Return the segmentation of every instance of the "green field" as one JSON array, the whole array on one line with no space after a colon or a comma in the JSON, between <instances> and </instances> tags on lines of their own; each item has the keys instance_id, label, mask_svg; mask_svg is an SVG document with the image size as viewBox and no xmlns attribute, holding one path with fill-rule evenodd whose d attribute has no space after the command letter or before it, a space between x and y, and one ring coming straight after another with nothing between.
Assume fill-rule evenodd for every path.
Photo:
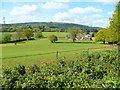
<instances>
[{"instance_id":1,"label":"green field","mask_svg":"<svg viewBox=\"0 0 120 90\"><path fill-rule=\"evenodd\" d=\"M50 35L56 35L58 37L66 37L66 35L70 34L66 32L67 33L63 32L43 32L43 34L42 32L43 36L48 37Z\"/></svg>"},{"instance_id":2,"label":"green field","mask_svg":"<svg viewBox=\"0 0 120 90\"><path fill-rule=\"evenodd\" d=\"M58 43L49 43L51 42L47 39L49 38L43 38L41 39L33 40L29 41L25 41L25 43L19 43L16 45L13 44L15 43L3 44L2 45L2 65L6 67L11 66L16 66L18 64L29 65L33 65L35 64L40 65L44 63L48 62L52 63L56 61L56 53L57 51L62 53L60 53L58 54L59 58L64 57L74 58L75 57L83 50L80 49L87 50L88 48L105 47L110 45L105 45L98 43L92 43L95 41L76 41L76 43L73 43L69 40L64 40L60 39L56 42ZM54 34L58 36L59 37L64 37L69 33L55 32L57 33L51 32L46 32L42 34L46 37L47 37L52 34ZM69 51L67 52L62 52L60 51ZM38 55L40 54L44 54L45 55ZM76 51L71 51L73 50L78 50ZM46 54L47 53L51 53L51 54ZM52 53L50 52L54 52Z\"/></svg>"}]
</instances>

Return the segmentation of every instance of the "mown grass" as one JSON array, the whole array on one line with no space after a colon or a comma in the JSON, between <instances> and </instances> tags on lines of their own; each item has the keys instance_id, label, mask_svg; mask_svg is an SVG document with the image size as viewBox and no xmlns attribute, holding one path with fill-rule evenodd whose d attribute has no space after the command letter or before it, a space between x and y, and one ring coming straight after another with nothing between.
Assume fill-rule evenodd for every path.
<instances>
[{"instance_id":1,"label":"mown grass","mask_svg":"<svg viewBox=\"0 0 120 90\"><path fill-rule=\"evenodd\" d=\"M58 37L66 37L66 35L70 34L66 32L42 32L42 35L45 37L47 37L51 35L56 35ZM0 35L9 34L15 34L17 32L2 32L4 33L0 33Z\"/></svg>"},{"instance_id":2,"label":"mown grass","mask_svg":"<svg viewBox=\"0 0 120 90\"><path fill-rule=\"evenodd\" d=\"M56 53L51 53L52 52L59 52L58 57L59 55L59 58L63 57L67 57L72 58L76 57L77 54L81 53L82 50L81 49L87 50L87 48L91 48L102 47L108 46L110 45L105 45L100 43L96 43L93 41L76 41L75 43L71 43L73 42L69 40L60 39L55 43L50 43L50 42L47 37L50 35L54 34L55 35L58 37L65 37L70 33L60 32L43 32L43 36L47 38L45 38L39 39L27 41L23 41L26 43L17 43L17 45L14 45L14 43L3 44L1 45L2 49L2 57L0 58L4 58L2 60L2 65L6 67L16 66L17 64L30 65L36 64L40 65L47 62L52 63L52 62L56 62ZM69 51L67 52L60 52L62 51ZM52 54L45 54L46 53L50 53ZM45 55L38 55L40 54L44 54ZM76 51L71 51L73 50L78 50Z\"/></svg>"},{"instance_id":3,"label":"mown grass","mask_svg":"<svg viewBox=\"0 0 120 90\"><path fill-rule=\"evenodd\" d=\"M29 65L38 64L40 65L47 62L55 62L56 60L56 53L41 55L37 55L40 54L55 52L68 51L70 52L65 52L59 53L58 57L65 57L63 56L71 58L76 57L76 54L78 54L82 51L81 49L93 48L98 47L103 47L108 46L110 45L105 45L97 43L95 43L92 41L88 42L90 41L77 41L74 43L70 42L72 41L59 39L57 43L49 43L51 42L47 39L49 38L44 38L42 39L33 40L29 41L25 41L27 42L23 44L18 43L17 45L14 45L14 43L4 44L2 46L2 58L6 58L7 59L2 59L2 65L5 66L16 66L18 64ZM69 51L71 50L79 50L77 51ZM11 57L15 57L16 58L11 58ZM46 35L48 35L47 33ZM20 57L21 56L23 57Z\"/></svg>"},{"instance_id":4,"label":"mown grass","mask_svg":"<svg viewBox=\"0 0 120 90\"><path fill-rule=\"evenodd\" d=\"M56 35L58 37L67 37L65 36L70 34L66 32L42 32L43 36L46 37L50 36L51 35Z\"/></svg>"}]
</instances>

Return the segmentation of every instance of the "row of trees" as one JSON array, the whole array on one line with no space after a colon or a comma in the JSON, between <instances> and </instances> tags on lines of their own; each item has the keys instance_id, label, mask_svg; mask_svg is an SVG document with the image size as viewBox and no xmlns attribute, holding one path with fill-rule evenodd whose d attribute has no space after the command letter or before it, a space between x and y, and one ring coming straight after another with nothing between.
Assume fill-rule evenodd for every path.
<instances>
[{"instance_id":1,"label":"row of trees","mask_svg":"<svg viewBox=\"0 0 120 90\"><path fill-rule=\"evenodd\" d=\"M96 35L96 36L95 40L98 41L103 41L104 45L105 43L106 42L111 43L115 43L116 44L120 42L120 37L119 39L120 33L120 29L119 31L120 27L120 3L119 1L118 5L117 5L113 15L111 19L110 20L110 26L107 28L102 29L99 31L98 32Z\"/></svg>"},{"instance_id":2,"label":"row of trees","mask_svg":"<svg viewBox=\"0 0 120 90\"><path fill-rule=\"evenodd\" d=\"M52 26L38 25L25 25L19 26L14 25L10 26L4 26L0 27L0 31L3 32L15 32L18 28L21 29L31 29L38 28L43 32L56 32L56 31L60 32L64 32L65 30L65 28L60 27L62 28L60 28Z\"/></svg>"},{"instance_id":3,"label":"row of trees","mask_svg":"<svg viewBox=\"0 0 120 90\"><path fill-rule=\"evenodd\" d=\"M38 28L42 31L43 31L48 27L46 27L42 25L24 25L20 26L14 25L6 26L2 25L4 26L0 27L3 33L4 32L15 32L18 28L19 30L22 29L20 30L25 29L31 29Z\"/></svg>"},{"instance_id":4,"label":"row of trees","mask_svg":"<svg viewBox=\"0 0 120 90\"><path fill-rule=\"evenodd\" d=\"M11 39L14 41L19 41L23 39L27 39L28 40L32 38L41 38L42 36L42 34L43 28L37 27L39 28L32 28L31 26L23 27L20 26L18 29L18 27L14 28L16 33L15 33L12 35L8 33L8 34L3 35L3 39L2 37L3 40L1 41L6 43L11 41ZM67 37L71 38L73 42L75 42L77 35L84 34L84 35L88 33L83 31L79 28L77 27L70 27L72 28L68 28L67 31L68 32L71 34L67 35ZM57 36L53 35L51 35L48 37L51 42L53 43L57 41L58 40Z\"/></svg>"},{"instance_id":5,"label":"row of trees","mask_svg":"<svg viewBox=\"0 0 120 90\"><path fill-rule=\"evenodd\" d=\"M34 38L41 38L42 36L42 31L38 28L34 28L33 30L29 28L30 29L16 29L15 33L13 34L6 33L2 35L2 43L7 43L11 41L20 41L24 39L28 39L27 40Z\"/></svg>"}]
</instances>

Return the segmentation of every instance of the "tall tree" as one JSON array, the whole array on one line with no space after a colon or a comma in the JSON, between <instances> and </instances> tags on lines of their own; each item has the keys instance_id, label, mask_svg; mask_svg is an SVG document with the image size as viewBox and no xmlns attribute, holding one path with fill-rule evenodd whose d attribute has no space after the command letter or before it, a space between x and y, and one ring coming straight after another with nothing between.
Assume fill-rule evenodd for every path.
<instances>
[{"instance_id":1,"label":"tall tree","mask_svg":"<svg viewBox=\"0 0 120 90\"><path fill-rule=\"evenodd\" d=\"M30 29L24 29L23 31L23 35L28 39L30 39L33 35L33 31Z\"/></svg>"},{"instance_id":2,"label":"tall tree","mask_svg":"<svg viewBox=\"0 0 120 90\"><path fill-rule=\"evenodd\" d=\"M21 28L17 28L16 32L17 40L21 40L19 39L23 38L22 29Z\"/></svg>"},{"instance_id":3,"label":"tall tree","mask_svg":"<svg viewBox=\"0 0 120 90\"><path fill-rule=\"evenodd\" d=\"M37 38L41 38L42 36L42 32L39 28L35 28L33 29L34 33L34 37Z\"/></svg>"},{"instance_id":4,"label":"tall tree","mask_svg":"<svg viewBox=\"0 0 120 90\"><path fill-rule=\"evenodd\" d=\"M103 43L104 45L107 39L107 36L110 36L108 35L107 34L108 29L101 29L101 30L97 32L95 39L95 41L102 41Z\"/></svg>"},{"instance_id":5,"label":"tall tree","mask_svg":"<svg viewBox=\"0 0 120 90\"><path fill-rule=\"evenodd\" d=\"M73 42L75 42L77 35L81 30L80 28L76 27L70 27L72 28L68 28L68 32L70 32L70 38L71 38Z\"/></svg>"},{"instance_id":6,"label":"tall tree","mask_svg":"<svg viewBox=\"0 0 120 90\"><path fill-rule=\"evenodd\" d=\"M111 42L118 43L116 42L120 41L119 37L120 35L120 29L119 31L120 27L120 1L117 5L113 15L111 19L110 20L110 28L109 26L111 40L109 41Z\"/></svg>"}]
</instances>

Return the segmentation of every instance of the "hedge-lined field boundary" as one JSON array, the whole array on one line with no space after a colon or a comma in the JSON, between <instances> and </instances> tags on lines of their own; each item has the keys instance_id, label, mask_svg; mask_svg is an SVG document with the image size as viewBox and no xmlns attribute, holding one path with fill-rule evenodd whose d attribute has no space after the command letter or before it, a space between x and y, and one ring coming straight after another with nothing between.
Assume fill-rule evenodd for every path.
<instances>
[{"instance_id":1,"label":"hedge-lined field boundary","mask_svg":"<svg viewBox=\"0 0 120 90\"><path fill-rule=\"evenodd\" d=\"M60 59L56 62L58 63L50 64L45 64L41 66L34 65L32 66L26 67L22 65L17 66L13 68L3 68L3 71L2 88L13 89L13 88L26 89L31 89L50 88L119 88L120 86L120 84L118 74L119 67L118 56L118 51L116 50L106 50L104 51L95 51L91 52L85 51L78 57L72 60L68 61L67 62L66 58Z\"/></svg>"}]
</instances>

